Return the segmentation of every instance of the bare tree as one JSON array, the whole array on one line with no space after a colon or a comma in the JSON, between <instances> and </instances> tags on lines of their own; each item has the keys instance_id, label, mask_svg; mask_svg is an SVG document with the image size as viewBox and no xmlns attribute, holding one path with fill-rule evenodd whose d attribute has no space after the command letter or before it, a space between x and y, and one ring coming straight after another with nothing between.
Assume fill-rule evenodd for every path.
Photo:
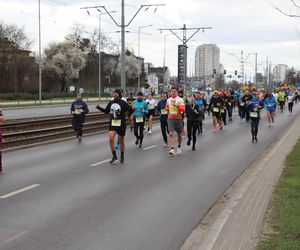
<instances>
[{"instance_id":1,"label":"bare tree","mask_svg":"<svg viewBox=\"0 0 300 250\"><path fill-rule=\"evenodd\" d=\"M300 18L300 1L298 0L296 3L296 0L289 0L291 1L291 5L295 10L294 12L290 11L289 12L281 9L281 8L272 4L271 5L278 11L284 15L289 17L296 18Z\"/></svg>"},{"instance_id":2,"label":"bare tree","mask_svg":"<svg viewBox=\"0 0 300 250\"><path fill-rule=\"evenodd\" d=\"M99 40L99 34L97 29L95 29L91 32L87 31L86 27L82 24L77 23L72 26L70 33L64 38L72 43L73 43L73 45L86 53L91 53L93 54L97 52L97 48ZM111 51L116 46L112 41L112 40L103 34L101 34L100 40L102 48L107 51Z\"/></svg>"},{"instance_id":3,"label":"bare tree","mask_svg":"<svg viewBox=\"0 0 300 250\"><path fill-rule=\"evenodd\" d=\"M27 36L24 31L24 27L19 28L19 27L13 24L7 24L0 20L0 39L7 39L11 42L12 42L15 49L28 50L31 48L34 42L34 41Z\"/></svg>"}]
</instances>

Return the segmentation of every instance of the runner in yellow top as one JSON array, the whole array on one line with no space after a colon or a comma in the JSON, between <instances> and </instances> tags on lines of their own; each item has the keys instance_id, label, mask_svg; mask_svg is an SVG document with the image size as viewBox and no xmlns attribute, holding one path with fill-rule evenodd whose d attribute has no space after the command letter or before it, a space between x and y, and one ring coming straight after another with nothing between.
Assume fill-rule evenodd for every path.
<instances>
[{"instance_id":1,"label":"runner in yellow top","mask_svg":"<svg viewBox=\"0 0 300 250\"><path fill-rule=\"evenodd\" d=\"M281 112L283 112L285 106L286 96L286 95L283 89L281 89L278 95L278 99L280 107Z\"/></svg>"}]
</instances>

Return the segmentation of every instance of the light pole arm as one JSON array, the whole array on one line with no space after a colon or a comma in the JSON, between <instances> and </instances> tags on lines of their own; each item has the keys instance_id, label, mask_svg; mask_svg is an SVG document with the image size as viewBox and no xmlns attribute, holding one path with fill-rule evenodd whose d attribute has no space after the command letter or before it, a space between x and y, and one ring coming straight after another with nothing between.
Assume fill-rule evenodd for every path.
<instances>
[{"instance_id":1,"label":"light pole arm","mask_svg":"<svg viewBox=\"0 0 300 250\"><path fill-rule=\"evenodd\" d=\"M117 22L113 17L111 14L112 13L108 11L105 6L99 6L105 10L105 11L116 25L116 26L121 27L121 25L117 23Z\"/></svg>"},{"instance_id":2,"label":"light pole arm","mask_svg":"<svg viewBox=\"0 0 300 250\"><path fill-rule=\"evenodd\" d=\"M165 6L165 4L156 4L154 5L141 5L139 9L138 9L134 15L128 23L128 24L124 26L128 27L139 13L140 12L142 8L147 7L152 7Z\"/></svg>"}]
</instances>

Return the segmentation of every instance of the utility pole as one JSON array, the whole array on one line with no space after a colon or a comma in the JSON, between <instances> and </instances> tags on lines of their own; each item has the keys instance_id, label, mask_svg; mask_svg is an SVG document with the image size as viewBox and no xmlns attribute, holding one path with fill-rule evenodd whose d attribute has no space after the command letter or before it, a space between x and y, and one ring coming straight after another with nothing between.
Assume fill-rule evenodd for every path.
<instances>
[{"instance_id":1,"label":"utility pole","mask_svg":"<svg viewBox=\"0 0 300 250\"><path fill-rule=\"evenodd\" d=\"M257 77L257 53L248 53L248 54L244 59L244 51L241 51L241 55L239 59L238 56L234 53L229 53L229 55L235 56L237 60L240 64L241 69L242 81L243 85L245 82L245 64L247 61L250 55L255 55L255 80ZM257 79L256 81L256 88L257 86Z\"/></svg>"},{"instance_id":2,"label":"utility pole","mask_svg":"<svg viewBox=\"0 0 300 250\"><path fill-rule=\"evenodd\" d=\"M269 88L273 87L271 86L272 84L271 73L272 63L270 60L269 66L269 70L268 75L269 73Z\"/></svg>"},{"instance_id":3,"label":"utility pole","mask_svg":"<svg viewBox=\"0 0 300 250\"><path fill-rule=\"evenodd\" d=\"M268 86L269 80L269 63L268 58L267 56L266 65L266 86Z\"/></svg>"},{"instance_id":4,"label":"utility pole","mask_svg":"<svg viewBox=\"0 0 300 250\"><path fill-rule=\"evenodd\" d=\"M162 32L163 31L169 31L179 39L182 43L183 44L178 46L178 56L181 57L183 62L180 63L180 60L178 60L178 80L180 84L183 80L183 83L184 87L186 87L187 61L187 44L190 40L192 38L201 30L204 32L204 30L208 29L212 29L212 27L189 28L187 28L185 23L182 28L174 28L158 29ZM183 37L181 38L174 32L176 31L182 31L183 33ZM187 31L191 31L190 30L195 32L188 38L187 37Z\"/></svg>"},{"instance_id":5,"label":"utility pole","mask_svg":"<svg viewBox=\"0 0 300 250\"><path fill-rule=\"evenodd\" d=\"M136 12L127 24L125 22L125 0L121 0L121 25L117 22L106 8L105 6L97 6L98 8L102 8L110 17L115 24L116 26L121 28L121 87L125 92L126 88L126 80L125 61L125 31L126 27L129 27L132 22L138 14L142 9L146 8L145 11L149 9L151 7L156 7L155 12L156 12L158 6L163 6L166 4L156 4L140 5L139 9Z\"/></svg>"},{"instance_id":6,"label":"utility pole","mask_svg":"<svg viewBox=\"0 0 300 250\"><path fill-rule=\"evenodd\" d=\"M244 62L245 64L244 57L244 53L242 49L241 54L241 68L242 80L242 84L246 83L245 82L245 74L244 73L245 69Z\"/></svg>"},{"instance_id":7,"label":"utility pole","mask_svg":"<svg viewBox=\"0 0 300 250\"><path fill-rule=\"evenodd\" d=\"M257 59L258 53L255 53L255 84L256 90L258 86L256 85L258 85L257 78L257 71L258 67L257 63L258 65Z\"/></svg>"},{"instance_id":8,"label":"utility pole","mask_svg":"<svg viewBox=\"0 0 300 250\"><path fill-rule=\"evenodd\" d=\"M171 35L173 34L168 34L164 35L164 50L163 65L163 88L165 88L166 82L166 78L165 76L166 72L166 68L165 70L166 66L166 37Z\"/></svg>"},{"instance_id":9,"label":"utility pole","mask_svg":"<svg viewBox=\"0 0 300 250\"><path fill-rule=\"evenodd\" d=\"M39 102L41 105L42 99L42 64L41 47L41 1L39 0L39 6L38 4L39 14Z\"/></svg>"},{"instance_id":10,"label":"utility pole","mask_svg":"<svg viewBox=\"0 0 300 250\"><path fill-rule=\"evenodd\" d=\"M101 75L101 47L102 49L101 42L101 16L108 13L102 13L99 8L99 6L92 6L88 7L83 7L79 9L83 9L87 10L88 15L90 15L88 11L88 9L97 9L99 17L98 35L98 45L99 49L98 54L99 52L98 61L99 66L98 69L98 89L99 101L100 103L101 95L101 82L102 84ZM109 13L114 13L117 11L112 11Z\"/></svg>"},{"instance_id":11,"label":"utility pole","mask_svg":"<svg viewBox=\"0 0 300 250\"><path fill-rule=\"evenodd\" d=\"M138 91L140 91L140 78L141 70L140 55L140 38L141 32L140 32L142 28L144 28L153 26L152 23L151 25L139 26L138 29Z\"/></svg>"}]
</instances>

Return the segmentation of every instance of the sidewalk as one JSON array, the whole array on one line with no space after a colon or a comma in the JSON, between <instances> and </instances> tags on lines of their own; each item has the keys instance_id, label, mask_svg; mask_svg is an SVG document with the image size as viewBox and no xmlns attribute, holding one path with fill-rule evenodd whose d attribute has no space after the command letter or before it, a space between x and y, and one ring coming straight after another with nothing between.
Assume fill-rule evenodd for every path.
<instances>
[{"instance_id":1,"label":"sidewalk","mask_svg":"<svg viewBox=\"0 0 300 250\"><path fill-rule=\"evenodd\" d=\"M216 204L202 221L200 225L193 231L180 250L236 250L255 249L259 240L260 234L268 205L272 195L273 189L281 175L286 157L290 153L300 137L300 117L298 117L284 133L236 180L232 186Z\"/></svg>"}]
</instances>

